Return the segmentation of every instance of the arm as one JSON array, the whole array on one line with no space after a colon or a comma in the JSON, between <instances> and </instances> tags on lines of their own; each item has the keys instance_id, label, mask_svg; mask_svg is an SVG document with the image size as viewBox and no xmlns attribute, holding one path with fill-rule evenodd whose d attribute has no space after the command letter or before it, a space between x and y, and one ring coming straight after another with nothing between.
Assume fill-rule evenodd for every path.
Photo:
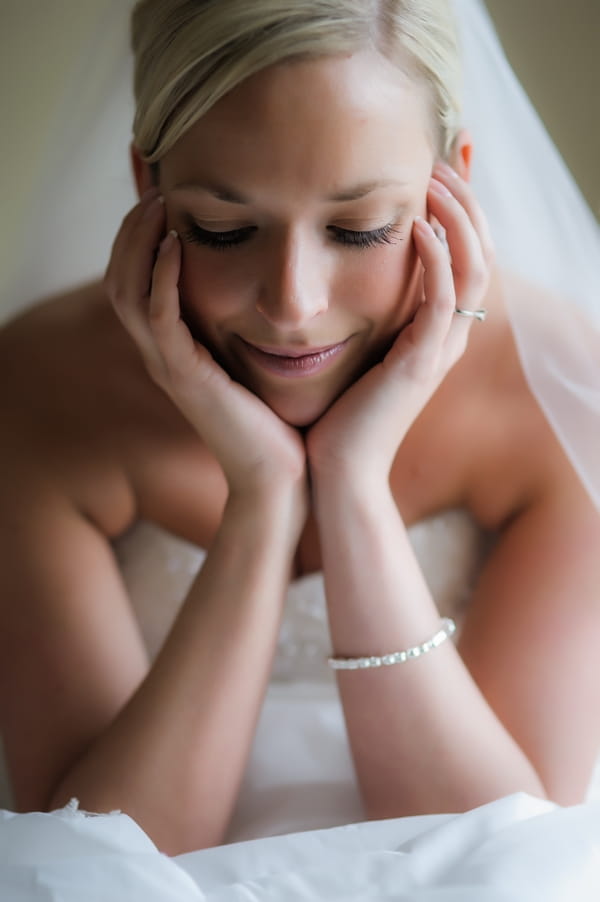
<instances>
[{"instance_id":1,"label":"arm","mask_svg":"<svg viewBox=\"0 0 600 902\"><path fill-rule=\"evenodd\" d=\"M593 636L599 624L597 547L600 531L598 516L561 453L558 467L549 452L545 475L536 465L536 486L529 485L480 581L458 650L450 641L416 660L372 670L338 671L338 682L357 773L369 814L374 817L463 810L518 790L564 802L581 800L600 737L600 729L588 722L600 695ZM432 235L421 228L414 237L424 266L424 301L413 321L400 334L387 357L343 396L308 435L307 447L322 550L334 656L353 657L380 655L422 643L437 631L440 618L415 559L388 484L391 463L408 429L464 346L464 323L452 315L455 305L473 311L480 306L486 283L481 278L483 235L478 208L462 180L447 179L456 195L430 201L449 238L452 265Z\"/></svg>"},{"instance_id":2,"label":"arm","mask_svg":"<svg viewBox=\"0 0 600 902\"><path fill-rule=\"evenodd\" d=\"M298 537L294 528L294 492L229 499L216 538L164 646L144 682L111 723L62 779L53 794L51 806L64 805L74 794L88 810L105 811L120 807L135 818L164 850L191 850L221 842L234 806L269 675L290 568Z\"/></svg>"},{"instance_id":3,"label":"arm","mask_svg":"<svg viewBox=\"0 0 600 902\"><path fill-rule=\"evenodd\" d=\"M230 499L217 536L157 660L149 673L137 631L106 542L67 502L48 491L39 491L29 505L22 494L19 518L5 505L1 523L3 564L2 573L0 664L0 712L18 808L55 808L77 795L84 810L103 811L119 808L133 816L163 850L172 854L221 842L236 797L268 676L292 557L297 541L297 499L291 489L267 495Z\"/></svg>"},{"instance_id":4,"label":"arm","mask_svg":"<svg viewBox=\"0 0 600 902\"><path fill-rule=\"evenodd\" d=\"M179 313L180 246L176 240L154 260L154 249L163 229L164 209L156 202L153 216L147 217L149 197L127 214L114 245L105 284L120 318L137 343L149 373L191 423L218 460L228 481L229 495L220 529L167 641L149 673L119 576L103 539L69 499L69 491L57 486L43 454L44 441L24 442L29 414L15 414L14 449L0 448L1 611L0 712L19 806L58 806L76 794L84 808L101 811L120 807L135 817L164 850L174 853L220 842L234 802L266 684L292 559L306 514L305 448L299 435L275 416L261 401L232 380L193 339ZM18 444L28 445L40 459L25 459Z\"/></svg>"},{"instance_id":5,"label":"arm","mask_svg":"<svg viewBox=\"0 0 600 902\"><path fill-rule=\"evenodd\" d=\"M592 716L600 704L600 682L595 640L600 630L598 542L600 538L600 521L582 489L570 477L520 514L507 528L482 575L467 618L458 651L450 641L417 660L367 671L338 671L338 684L359 782L371 817L465 810L518 790L550 798L562 805L582 802L600 742L600 721ZM360 494L349 485L318 487L318 505L332 641L336 655L352 657L389 652L416 645L435 633L440 619L414 557L402 522L390 494Z\"/></svg>"}]
</instances>

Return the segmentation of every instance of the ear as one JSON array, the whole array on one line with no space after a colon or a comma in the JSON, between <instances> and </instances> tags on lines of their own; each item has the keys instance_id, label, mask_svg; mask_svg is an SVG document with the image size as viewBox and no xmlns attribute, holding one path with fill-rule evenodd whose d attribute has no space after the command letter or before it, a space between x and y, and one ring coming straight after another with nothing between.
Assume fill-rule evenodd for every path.
<instances>
[{"instance_id":1,"label":"ear","mask_svg":"<svg viewBox=\"0 0 600 902\"><path fill-rule=\"evenodd\" d=\"M143 160L139 150L132 142L129 148L131 165L138 195L140 198L147 190L155 185L155 181L152 168L147 162Z\"/></svg>"},{"instance_id":2,"label":"ear","mask_svg":"<svg viewBox=\"0 0 600 902\"><path fill-rule=\"evenodd\" d=\"M457 135L454 142L447 162L448 162L465 181L470 181L473 145L471 136L467 129L461 129Z\"/></svg>"}]
</instances>

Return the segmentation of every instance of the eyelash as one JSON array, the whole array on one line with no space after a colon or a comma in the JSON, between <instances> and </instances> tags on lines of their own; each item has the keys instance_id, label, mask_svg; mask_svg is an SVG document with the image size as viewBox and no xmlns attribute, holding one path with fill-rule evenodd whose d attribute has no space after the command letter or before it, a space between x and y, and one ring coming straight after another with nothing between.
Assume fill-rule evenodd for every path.
<instances>
[{"instance_id":1,"label":"eyelash","mask_svg":"<svg viewBox=\"0 0 600 902\"><path fill-rule=\"evenodd\" d=\"M342 245L358 249L365 249L388 244L394 244L402 239L402 234L396 225L392 223L378 229L369 231L352 231L333 226L328 226L328 231L335 235L335 240ZM256 231L256 227L248 227L222 232L214 232L206 230L194 224L182 234L184 240L214 249L219 251L223 251L240 245L249 239L252 233Z\"/></svg>"}]
</instances>

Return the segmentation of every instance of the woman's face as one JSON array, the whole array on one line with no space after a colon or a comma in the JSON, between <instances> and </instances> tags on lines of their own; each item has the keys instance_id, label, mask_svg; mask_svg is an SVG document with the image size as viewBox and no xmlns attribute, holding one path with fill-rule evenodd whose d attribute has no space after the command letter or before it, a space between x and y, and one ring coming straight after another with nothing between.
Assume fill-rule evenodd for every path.
<instances>
[{"instance_id":1,"label":"woman's face","mask_svg":"<svg viewBox=\"0 0 600 902\"><path fill-rule=\"evenodd\" d=\"M426 194L434 160L428 111L422 91L374 51L351 55L280 65L256 74L221 100L179 140L161 161L160 184L166 200L168 227L179 231L183 249L180 291L184 316L197 339L202 340L231 375L258 395L285 421L298 427L313 423L354 380L381 358L400 329L412 317L420 292L420 270L411 235L414 216L426 214Z\"/></svg>"}]
</instances>

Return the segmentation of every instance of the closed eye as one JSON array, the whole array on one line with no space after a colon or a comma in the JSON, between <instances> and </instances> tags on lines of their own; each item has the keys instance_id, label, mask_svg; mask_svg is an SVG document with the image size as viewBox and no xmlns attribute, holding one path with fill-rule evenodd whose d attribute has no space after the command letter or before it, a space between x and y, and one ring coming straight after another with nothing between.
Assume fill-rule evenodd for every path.
<instances>
[{"instance_id":1,"label":"closed eye","mask_svg":"<svg viewBox=\"0 0 600 902\"><path fill-rule=\"evenodd\" d=\"M246 241L257 228L253 226L240 228L222 232L206 230L193 223L190 228L182 234L184 240L219 250L226 250L236 246Z\"/></svg>"},{"instance_id":2,"label":"closed eye","mask_svg":"<svg viewBox=\"0 0 600 902\"><path fill-rule=\"evenodd\" d=\"M378 229L366 231L362 230L349 230L334 226L329 226L328 230L335 235L335 239L340 243L350 246L360 248L369 248L380 245L389 244L394 244L403 239L403 236L399 228L393 223L392 223Z\"/></svg>"},{"instance_id":3,"label":"closed eye","mask_svg":"<svg viewBox=\"0 0 600 902\"><path fill-rule=\"evenodd\" d=\"M327 230L333 237L335 242L352 248L365 249L388 244L394 244L403 239L402 231L392 223L378 229L372 230L350 230L335 226L328 226ZM189 242L223 251L240 245L246 242L257 230L257 226L249 226L221 232L205 230L193 222L188 229L182 233L182 238Z\"/></svg>"}]
</instances>

